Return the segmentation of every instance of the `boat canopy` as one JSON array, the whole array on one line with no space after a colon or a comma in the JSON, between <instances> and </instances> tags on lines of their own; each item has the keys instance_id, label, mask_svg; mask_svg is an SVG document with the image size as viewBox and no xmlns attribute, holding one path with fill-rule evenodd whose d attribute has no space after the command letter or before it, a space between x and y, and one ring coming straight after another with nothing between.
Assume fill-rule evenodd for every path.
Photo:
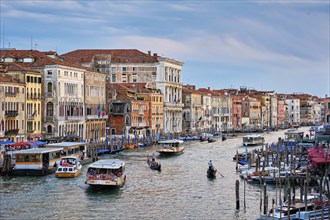
<instances>
[{"instance_id":1,"label":"boat canopy","mask_svg":"<svg viewBox=\"0 0 330 220\"><path fill-rule=\"evenodd\" d=\"M243 136L243 138L259 138L262 136L259 134L251 134Z\"/></svg>"},{"instance_id":2,"label":"boat canopy","mask_svg":"<svg viewBox=\"0 0 330 220\"><path fill-rule=\"evenodd\" d=\"M47 144L46 147L68 147L79 146L83 146L87 144L88 143L82 142L58 142L60 143L55 143Z\"/></svg>"},{"instance_id":3,"label":"boat canopy","mask_svg":"<svg viewBox=\"0 0 330 220\"><path fill-rule=\"evenodd\" d=\"M40 154L56 152L63 150L63 148L59 148L55 149L51 148L34 148L32 149L23 150L15 151L14 150L13 154Z\"/></svg>"},{"instance_id":4,"label":"boat canopy","mask_svg":"<svg viewBox=\"0 0 330 220\"><path fill-rule=\"evenodd\" d=\"M119 169L121 167L125 166L125 162L121 160L117 159L108 159L104 160L101 160L97 161L90 165L89 166L88 168L92 168L101 169L101 168L108 169Z\"/></svg>"},{"instance_id":5,"label":"boat canopy","mask_svg":"<svg viewBox=\"0 0 330 220\"><path fill-rule=\"evenodd\" d=\"M168 140L158 141L159 144L172 144L176 143L181 144L185 141L177 139L176 139L170 139L172 140Z\"/></svg>"}]
</instances>

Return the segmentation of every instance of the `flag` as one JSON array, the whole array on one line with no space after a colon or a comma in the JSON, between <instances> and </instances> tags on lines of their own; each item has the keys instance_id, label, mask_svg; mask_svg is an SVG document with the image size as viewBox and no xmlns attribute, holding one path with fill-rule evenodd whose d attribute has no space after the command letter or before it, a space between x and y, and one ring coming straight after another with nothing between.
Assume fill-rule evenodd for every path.
<instances>
[{"instance_id":1,"label":"flag","mask_svg":"<svg viewBox=\"0 0 330 220\"><path fill-rule=\"evenodd\" d=\"M97 109L98 118L100 118L101 113L100 104L98 104Z\"/></svg>"},{"instance_id":2,"label":"flag","mask_svg":"<svg viewBox=\"0 0 330 220\"><path fill-rule=\"evenodd\" d=\"M104 117L105 113L105 108L103 103L102 108L102 119Z\"/></svg>"}]
</instances>

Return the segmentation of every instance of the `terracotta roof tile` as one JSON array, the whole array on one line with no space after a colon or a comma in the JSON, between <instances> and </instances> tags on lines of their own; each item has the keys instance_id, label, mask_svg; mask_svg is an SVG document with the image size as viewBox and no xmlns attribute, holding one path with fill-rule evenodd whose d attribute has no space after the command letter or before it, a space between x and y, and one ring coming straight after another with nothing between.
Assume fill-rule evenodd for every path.
<instances>
[{"instance_id":1,"label":"terracotta roof tile","mask_svg":"<svg viewBox=\"0 0 330 220\"><path fill-rule=\"evenodd\" d=\"M70 60L71 62L78 63L91 63L95 55L100 55L104 54L107 55L111 55L111 62L114 63L154 63L158 62L158 56L154 55L153 56L142 52L136 49L80 49L73 51L60 55L66 60Z\"/></svg>"}]
</instances>

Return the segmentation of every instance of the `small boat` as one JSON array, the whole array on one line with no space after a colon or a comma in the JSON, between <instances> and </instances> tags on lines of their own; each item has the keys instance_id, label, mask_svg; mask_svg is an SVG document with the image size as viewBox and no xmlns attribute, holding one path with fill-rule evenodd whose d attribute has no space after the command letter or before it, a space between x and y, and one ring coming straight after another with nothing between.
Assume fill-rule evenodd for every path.
<instances>
[{"instance_id":1,"label":"small boat","mask_svg":"<svg viewBox=\"0 0 330 220\"><path fill-rule=\"evenodd\" d=\"M172 155L179 154L183 153L184 149L184 147L182 146L180 146L184 141L176 139L171 139L173 140L168 140L160 141L157 143L163 145L156 151L158 152L162 155Z\"/></svg>"},{"instance_id":2,"label":"small boat","mask_svg":"<svg viewBox=\"0 0 330 220\"><path fill-rule=\"evenodd\" d=\"M225 135L222 135L222 141L225 141L227 138Z\"/></svg>"},{"instance_id":3,"label":"small boat","mask_svg":"<svg viewBox=\"0 0 330 220\"><path fill-rule=\"evenodd\" d=\"M82 165L80 163L75 156L67 156L61 158L60 164L55 173L55 176L59 178L70 178L78 176L81 172Z\"/></svg>"},{"instance_id":4,"label":"small boat","mask_svg":"<svg viewBox=\"0 0 330 220\"><path fill-rule=\"evenodd\" d=\"M208 168L207 173L207 177L213 179L211 178L216 178L216 174L217 170L213 167L212 168Z\"/></svg>"},{"instance_id":5,"label":"small boat","mask_svg":"<svg viewBox=\"0 0 330 220\"><path fill-rule=\"evenodd\" d=\"M264 141L264 137L263 137L259 134L251 134L243 136L243 146L250 146L261 145L263 144L265 140Z\"/></svg>"},{"instance_id":6,"label":"small boat","mask_svg":"<svg viewBox=\"0 0 330 220\"><path fill-rule=\"evenodd\" d=\"M121 187L125 184L126 180L125 167L125 162L121 160L117 159L106 159L104 160L100 160L93 163L88 167L86 175L86 179L85 183L91 186L95 186L116 187Z\"/></svg>"},{"instance_id":7,"label":"small boat","mask_svg":"<svg viewBox=\"0 0 330 220\"><path fill-rule=\"evenodd\" d=\"M207 138L206 137L202 137L201 135L200 140L202 142L207 140Z\"/></svg>"},{"instance_id":8,"label":"small boat","mask_svg":"<svg viewBox=\"0 0 330 220\"><path fill-rule=\"evenodd\" d=\"M209 143L216 142L216 140L212 138L209 137L207 140Z\"/></svg>"},{"instance_id":9,"label":"small boat","mask_svg":"<svg viewBox=\"0 0 330 220\"><path fill-rule=\"evenodd\" d=\"M151 169L161 171L161 164L155 161L152 161L148 159L147 162L147 163Z\"/></svg>"}]
</instances>

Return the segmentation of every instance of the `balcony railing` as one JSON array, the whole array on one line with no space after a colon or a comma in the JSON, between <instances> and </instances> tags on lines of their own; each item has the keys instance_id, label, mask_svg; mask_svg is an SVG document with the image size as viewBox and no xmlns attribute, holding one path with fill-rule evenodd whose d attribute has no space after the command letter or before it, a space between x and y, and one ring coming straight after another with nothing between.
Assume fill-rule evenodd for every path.
<instances>
[{"instance_id":1,"label":"balcony railing","mask_svg":"<svg viewBox=\"0 0 330 220\"><path fill-rule=\"evenodd\" d=\"M16 97L17 96L17 92L5 92L5 96L8 97Z\"/></svg>"},{"instance_id":2,"label":"balcony railing","mask_svg":"<svg viewBox=\"0 0 330 220\"><path fill-rule=\"evenodd\" d=\"M19 131L19 129L12 129L5 131L5 135L17 135Z\"/></svg>"},{"instance_id":3,"label":"balcony railing","mask_svg":"<svg viewBox=\"0 0 330 220\"><path fill-rule=\"evenodd\" d=\"M8 117L14 117L18 116L18 111L14 110L8 110L10 111L5 111L5 116Z\"/></svg>"},{"instance_id":4,"label":"balcony railing","mask_svg":"<svg viewBox=\"0 0 330 220\"><path fill-rule=\"evenodd\" d=\"M184 107L184 104L180 103L165 102L164 103L164 107L180 107L180 108Z\"/></svg>"},{"instance_id":5,"label":"balcony railing","mask_svg":"<svg viewBox=\"0 0 330 220\"><path fill-rule=\"evenodd\" d=\"M30 113L27 117L27 120L34 120L35 118L35 116L31 114Z\"/></svg>"},{"instance_id":6,"label":"balcony railing","mask_svg":"<svg viewBox=\"0 0 330 220\"><path fill-rule=\"evenodd\" d=\"M46 116L45 120L47 121L45 122L53 122L54 120L54 116Z\"/></svg>"}]
</instances>

